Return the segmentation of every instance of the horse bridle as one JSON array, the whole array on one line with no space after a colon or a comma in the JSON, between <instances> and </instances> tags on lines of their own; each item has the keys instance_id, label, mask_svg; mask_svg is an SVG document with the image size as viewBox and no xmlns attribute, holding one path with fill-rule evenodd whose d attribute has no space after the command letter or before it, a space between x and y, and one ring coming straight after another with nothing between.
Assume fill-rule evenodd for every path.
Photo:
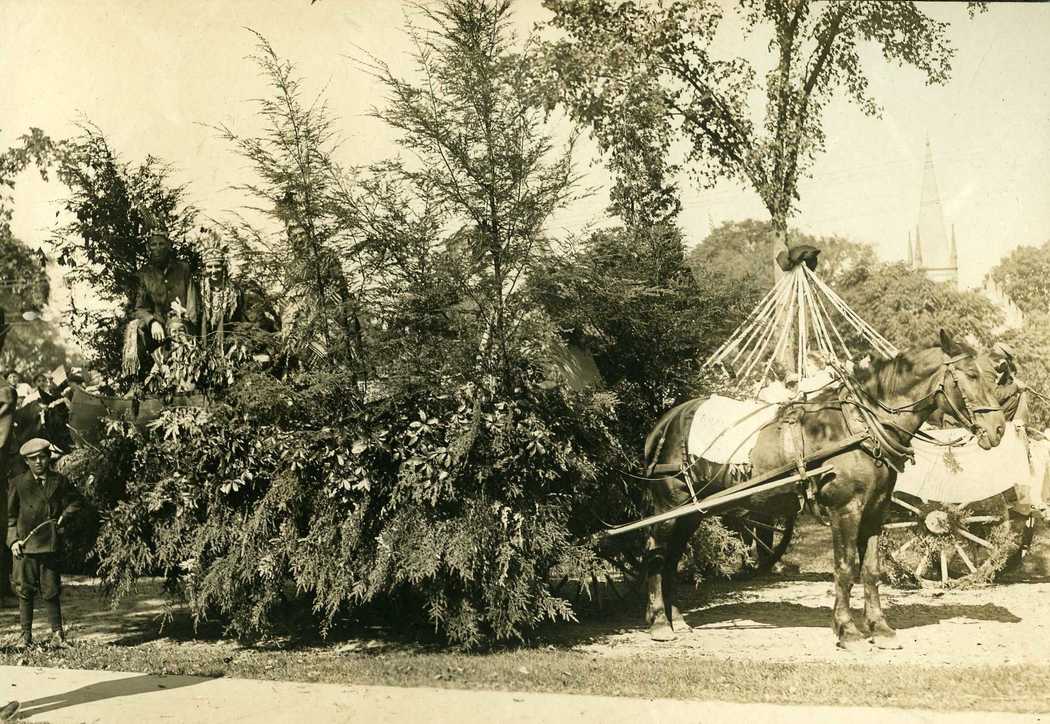
<instances>
[{"instance_id":1,"label":"horse bridle","mask_svg":"<svg viewBox=\"0 0 1050 724\"><path fill-rule=\"evenodd\" d=\"M937 389L933 394L941 393L952 415L969 429L975 435L979 434L979 426L976 420L976 415L1000 411L1002 407L998 404L990 406L976 406L968 399L964 388L959 382L954 364L961 361L972 357L971 353L962 353L943 361L944 372ZM960 396L966 412L959 410L948 394L945 385L945 379L950 375ZM981 373L979 363L977 372Z\"/></svg>"}]
</instances>

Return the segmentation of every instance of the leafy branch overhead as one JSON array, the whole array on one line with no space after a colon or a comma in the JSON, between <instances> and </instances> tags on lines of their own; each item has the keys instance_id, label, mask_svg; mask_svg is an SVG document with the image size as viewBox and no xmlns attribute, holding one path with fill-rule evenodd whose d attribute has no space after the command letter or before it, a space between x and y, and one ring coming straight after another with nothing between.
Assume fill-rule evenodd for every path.
<instances>
[{"instance_id":1,"label":"leafy branch overhead","mask_svg":"<svg viewBox=\"0 0 1050 724\"><path fill-rule=\"evenodd\" d=\"M914 2L833 2L741 0L736 8L714 0L646 4L613 0L545 0L544 5L554 13L551 25L560 37L543 44L548 105L565 104L574 119L590 128L603 151L615 158L644 147L669 170L684 166L706 185L726 176L745 183L757 192L781 235L798 202L798 183L827 142L822 124L824 110L836 95L845 95L869 115L880 111L869 90L868 71L860 59L864 46L875 45L888 63L916 68L929 83L943 83L948 79L953 51L947 37L948 24L931 18ZM719 56L717 41L725 15L735 12L748 35L768 42L772 66L759 69L743 58ZM766 97L760 124L751 100L757 94Z\"/></svg>"}]
</instances>

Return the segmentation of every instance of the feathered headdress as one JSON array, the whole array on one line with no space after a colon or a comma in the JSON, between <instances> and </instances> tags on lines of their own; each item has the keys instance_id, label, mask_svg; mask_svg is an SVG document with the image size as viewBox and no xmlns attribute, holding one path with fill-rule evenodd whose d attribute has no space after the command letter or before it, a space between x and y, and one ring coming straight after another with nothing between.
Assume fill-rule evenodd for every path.
<instances>
[{"instance_id":1,"label":"feathered headdress","mask_svg":"<svg viewBox=\"0 0 1050 724\"><path fill-rule=\"evenodd\" d=\"M228 246L221 238L218 233L211 229L202 228L202 233L199 239L198 244L202 263L218 261L228 265Z\"/></svg>"}]
</instances>

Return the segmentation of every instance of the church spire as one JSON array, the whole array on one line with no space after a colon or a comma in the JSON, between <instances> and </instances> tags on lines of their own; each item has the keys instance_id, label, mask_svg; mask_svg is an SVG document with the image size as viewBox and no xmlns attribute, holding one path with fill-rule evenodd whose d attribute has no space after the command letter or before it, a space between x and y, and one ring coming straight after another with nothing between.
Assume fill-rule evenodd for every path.
<instances>
[{"instance_id":1,"label":"church spire","mask_svg":"<svg viewBox=\"0 0 1050 724\"><path fill-rule=\"evenodd\" d=\"M949 246L949 266L956 271L958 267L958 261L956 241L955 230L954 223L951 226L951 234Z\"/></svg>"},{"instance_id":2,"label":"church spire","mask_svg":"<svg viewBox=\"0 0 1050 724\"><path fill-rule=\"evenodd\" d=\"M911 231L909 229L908 236L908 240L906 262L909 267L914 266L913 243Z\"/></svg>"},{"instance_id":3,"label":"church spire","mask_svg":"<svg viewBox=\"0 0 1050 724\"><path fill-rule=\"evenodd\" d=\"M915 264L917 268L922 269L931 280L957 284L957 262L954 241L950 241L946 233L943 213L935 171L931 144L927 137L916 237Z\"/></svg>"}]
</instances>

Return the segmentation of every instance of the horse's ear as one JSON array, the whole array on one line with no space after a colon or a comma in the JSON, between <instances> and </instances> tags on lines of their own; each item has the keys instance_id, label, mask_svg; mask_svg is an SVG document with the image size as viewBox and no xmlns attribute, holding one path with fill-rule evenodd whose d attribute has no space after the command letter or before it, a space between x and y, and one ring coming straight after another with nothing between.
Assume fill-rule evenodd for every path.
<instances>
[{"instance_id":1,"label":"horse's ear","mask_svg":"<svg viewBox=\"0 0 1050 724\"><path fill-rule=\"evenodd\" d=\"M942 351L949 356L954 356L961 353L961 349L958 344L954 341L946 331L942 328L939 333L939 341Z\"/></svg>"}]
</instances>

